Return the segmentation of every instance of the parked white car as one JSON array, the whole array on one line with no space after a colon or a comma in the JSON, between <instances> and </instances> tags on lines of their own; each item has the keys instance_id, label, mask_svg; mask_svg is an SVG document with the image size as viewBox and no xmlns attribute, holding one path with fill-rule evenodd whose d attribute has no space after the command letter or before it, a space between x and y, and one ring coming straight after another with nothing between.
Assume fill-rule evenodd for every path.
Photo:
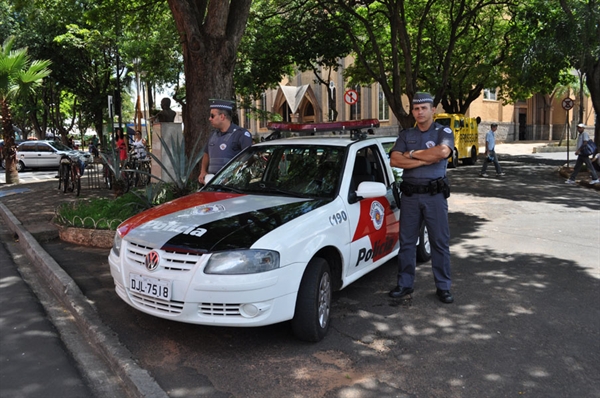
<instances>
[{"instance_id":1,"label":"parked white car","mask_svg":"<svg viewBox=\"0 0 600 398\"><path fill-rule=\"evenodd\" d=\"M201 191L148 210L128 219L118 227L109 257L110 271L114 279L117 294L132 307L158 317L195 324L227 326L260 326L291 320L294 335L303 340L320 341L329 329L332 293L343 288L396 256L399 248L399 196L384 145L389 147L396 137L380 137L358 134L354 137L310 137L270 140L247 148L220 171ZM372 127L373 123L366 123L363 128Z\"/></svg>"},{"instance_id":2,"label":"parked white car","mask_svg":"<svg viewBox=\"0 0 600 398\"><path fill-rule=\"evenodd\" d=\"M88 152L76 151L57 141L35 140L22 142L16 149L17 170L19 172L27 168L58 168L60 163L61 156L66 155L72 156L77 155L83 158L86 163L92 162L91 154Z\"/></svg>"}]
</instances>

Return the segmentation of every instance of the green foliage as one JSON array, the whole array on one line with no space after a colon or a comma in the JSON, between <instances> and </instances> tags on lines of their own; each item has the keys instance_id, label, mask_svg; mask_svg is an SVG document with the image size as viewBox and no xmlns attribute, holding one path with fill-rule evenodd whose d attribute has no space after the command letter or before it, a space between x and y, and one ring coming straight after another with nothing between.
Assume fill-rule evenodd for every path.
<instances>
[{"instance_id":1,"label":"green foliage","mask_svg":"<svg viewBox=\"0 0 600 398\"><path fill-rule=\"evenodd\" d=\"M163 177L168 175L168 179L162 178L152 175L153 178L167 184L172 183L171 188L161 192L167 192L163 194L167 196L169 191L176 197L184 196L198 189L198 183L190 177L195 173L196 167L202 159L203 152L200 148L200 141L201 137L197 137L191 152L196 155L188 159L185 155L186 154L185 145L185 141L182 136L178 136L172 135L168 141L160 135L157 135L161 143L163 153L170 163L171 167L164 163L157 157L153 153L149 153L153 161L157 163L161 169Z\"/></svg>"},{"instance_id":2,"label":"green foliage","mask_svg":"<svg viewBox=\"0 0 600 398\"><path fill-rule=\"evenodd\" d=\"M257 99L267 88L276 88L286 75L292 75L296 69L302 71L313 70L317 83L329 85L331 71L339 69L339 59L351 53L351 43L341 26L314 0L262 0L253 2L246 32L240 45L234 80L237 93L245 98ZM330 75L323 75L326 70Z\"/></svg>"},{"instance_id":3,"label":"green foliage","mask_svg":"<svg viewBox=\"0 0 600 398\"><path fill-rule=\"evenodd\" d=\"M94 229L106 229L115 230L118 225L128 218L138 213L145 208L144 204L135 194L129 193L115 199L99 198L63 203L56 208L54 221L60 225Z\"/></svg>"},{"instance_id":4,"label":"green foliage","mask_svg":"<svg viewBox=\"0 0 600 398\"><path fill-rule=\"evenodd\" d=\"M5 143L3 156L6 166L6 183L18 183L19 180L15 165L14 134L11 111L11 101L17 101L25 99L34 94L36 89L40 86L42 80L50 74L49 61L33 60L29 56L26 48L13 49L15 37L8 37L0 49L0 104L2 120L3 139Z\"/></svg>"},{"instance_id":5,"label":"green foliage","mask_svg":"<svg viewBox=\"0 0 600 398\"><path fill-rule=\"evenodd\" d=\"M355 3L321 0L320 2L349 35L353 44L355 63L344 72L351 85L356 84L364 85L378 82L392 110L403 126L412 125L413 121L402 102L402 95L407 94L409 101L416 91L430 91L448 112L465 112L484 87L495 87L502 77L502 71L498 67L506 56L512 38L510 28L505 19L506 13L515 3L511 0L502 0L498 2L481 2L448 0L421 2L399 2L394 0Z\"/></svg>"},{"instance_id":6,"label":"green foliage","mask_svg":"<svg viewBox=\"0 0 600 398\"><path fill-rule=\"evenodd\" d=\"M115 150L115 144L114 140L111 140L110 147L110 151L108 154L101 152L100 156L102 159L104 167L109 167L110 171L117 181L123 179L124 175L123 174L123 169L121 166L121 161L119 156L119 152Z\"/></svg>"}]
</instances>

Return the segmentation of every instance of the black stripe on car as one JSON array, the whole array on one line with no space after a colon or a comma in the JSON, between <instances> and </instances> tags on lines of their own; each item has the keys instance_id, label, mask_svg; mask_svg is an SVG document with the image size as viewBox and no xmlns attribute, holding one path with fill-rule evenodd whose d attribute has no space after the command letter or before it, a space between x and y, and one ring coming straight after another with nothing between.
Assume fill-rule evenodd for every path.
<instances>
[{"instance_id":1,"label":"black stripe on car","mask_svg":"<svg viewBox=\"0 0 600 398\"><path fill-rule=\"evenodd\" d=\"M262 209L239 214L202 225L196 229L200 232L188 231L178 234L165 243L162 249L180 252L210 252L250 248L255 242L268 233L290 221L332 201L330 200L309 200Z\"/></svg>"}]
</instances>

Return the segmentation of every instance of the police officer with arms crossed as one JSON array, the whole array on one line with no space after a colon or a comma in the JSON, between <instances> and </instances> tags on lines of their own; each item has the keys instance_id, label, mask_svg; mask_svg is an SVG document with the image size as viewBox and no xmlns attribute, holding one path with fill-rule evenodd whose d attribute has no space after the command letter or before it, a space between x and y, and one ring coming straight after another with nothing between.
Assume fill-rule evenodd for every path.
<instances>
[{"instance_id":1,"label":"police officer with arms crossed","mask_svg":"<svg viewBox=\"0 0 600 398\"><path fill-rule=\"evenodd\" d=\"M450 192L446 174L447 160L454 147L454 137L451 129L433 121L434 108L432 96L428 93L416 93L413 99L412 113L416 120L417 126L401 132L391 152L390 159L391 166L405 169L403 174L400 225L400 249L398 257L399 269L397 286L389 292L390 297L401 298L414 293L417 243L421 224L423 219L428 230L432 253L432 265L437 298L444 303L452 303L454 299L450 292L451 287L448 212L447 198Z\"/></svg>"},{"instance_id":2,"label":"police officer with arms crossed","mask_svg":"<svg viewBox=\"0 0 600 398\"><path fill-rule=\"evenodd\" d=\"M231 122L234 102L225 100L210 99L210 123L215 130L211 133L209 140L205 147L201 165L201 171L198 180L201 184L205 184L205 178L207 174L215 174L236 155L246 148L252 145L252 136L247 130Z\"/></svg>"}]
</instances>

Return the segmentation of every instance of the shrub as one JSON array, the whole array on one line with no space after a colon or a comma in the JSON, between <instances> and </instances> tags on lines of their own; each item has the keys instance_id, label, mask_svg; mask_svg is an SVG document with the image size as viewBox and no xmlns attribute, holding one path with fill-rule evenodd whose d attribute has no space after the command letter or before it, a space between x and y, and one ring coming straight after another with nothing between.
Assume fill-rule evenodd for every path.
<instances>
[{"instance_id":1,"label":"shrub","mask_svg":"<svg viewBox=\"0 0 600 398\"><path fill-rule=\"evenodd\" d=\"M98 198L87 200L81 200L74 202L64 203L56 208L54 220L59 225L83 228L116 230L117 226L126 219L138 213L145 208L145 205L139 197L130 192L115 199L103 198Z\"/></svg>"}]
</instances>

